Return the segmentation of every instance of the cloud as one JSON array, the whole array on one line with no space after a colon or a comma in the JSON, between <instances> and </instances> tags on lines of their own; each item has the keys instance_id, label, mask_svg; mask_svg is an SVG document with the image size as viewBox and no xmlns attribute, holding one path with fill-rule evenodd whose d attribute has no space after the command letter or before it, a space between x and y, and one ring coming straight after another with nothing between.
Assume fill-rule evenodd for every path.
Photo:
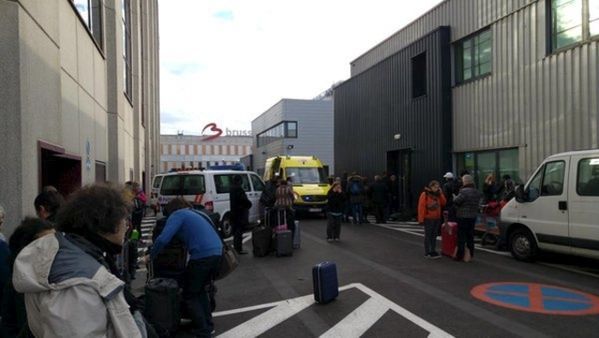
<instances>
[{"instance_id":1,"label":"cloud","mask_svg":"<svg viewBox=\"0 0 599 338\"><path fill-rule=\"evenodd\" d=\"M163 119L163 129L183 130L187 133L199 133L204 125L213 121L222 128L251 130L251 121L283 98L311 99L338 81L348 79L350 71L350 62L441 1L439 0L423 0L408 3L404 1L371 0L367 3L357 0L305 0L301 1L283 0L159 0L160 9L161 107L162 114L177 117Z\"/></svg>"}]
</instances>

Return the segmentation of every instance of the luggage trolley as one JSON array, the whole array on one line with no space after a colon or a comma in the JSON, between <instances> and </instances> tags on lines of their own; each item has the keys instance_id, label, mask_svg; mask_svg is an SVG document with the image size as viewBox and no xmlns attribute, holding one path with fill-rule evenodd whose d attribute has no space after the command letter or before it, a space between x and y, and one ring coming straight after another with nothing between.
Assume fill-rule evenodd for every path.
<instances>
[{"instance_id":1,"label":"luggage trolley","mask_svg":"<svg viewBox=\"0 0 599 338\"><path fill-rule=\"evenodd\" d=\"M498 247L501 233L498 224L499 216L501 209L506 203L494 201L490 201L486 204L480 205L480 212L476 219L475 230L478 233L482 233L481 240L481 245L486 246L486 245Z\"/></svg>"}]
</instances>

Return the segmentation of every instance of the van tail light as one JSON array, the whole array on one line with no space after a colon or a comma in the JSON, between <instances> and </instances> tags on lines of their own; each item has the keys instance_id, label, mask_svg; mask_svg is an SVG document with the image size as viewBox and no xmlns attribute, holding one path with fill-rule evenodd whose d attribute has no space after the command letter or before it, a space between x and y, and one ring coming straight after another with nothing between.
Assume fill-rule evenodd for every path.
<instances>
[{"instance_id":1,"label":"van tail light","mask_svg":"<svg viewBox=\"0 0 599 338\"><path fill-rule=\"evenodd\" d=\"M208 211L213 212L214 210L214 205L213 201L207 201L209 202L205 202L204 206Z\"/></svg>"}]
</instances>

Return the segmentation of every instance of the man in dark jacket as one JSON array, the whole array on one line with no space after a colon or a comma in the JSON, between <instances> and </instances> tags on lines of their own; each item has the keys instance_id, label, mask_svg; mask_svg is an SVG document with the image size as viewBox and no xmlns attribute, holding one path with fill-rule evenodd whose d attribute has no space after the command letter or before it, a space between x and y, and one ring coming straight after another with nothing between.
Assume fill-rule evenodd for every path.
<instances>
[{"instance_id":1,"label":"man in dark jacket","mask_svg":"<svg viewBox=\"0 0 599 338\"><path fill-rule=\"evenodd\" d=\"M377 224L382 224L386 223L384 215L384 211L388 200L389 191L388 186L379 175L375 175L375 181L371 187L371 193L372 203Z\"/></svg>"},{"instance_id":2,"label":"man in dark jacket","mask_svg":"<svg viewBox=\"0 0 599 338\"><path fill-rule=\"evenodd\" d=\"M446 204L445 209L448 213L448 219L451 221L455 221L456 217L455 212L455 208L453 202L454 195L458 196L459 192L459 182L456 181L454 176L452 172L448 172L443 176L446 180L443 186L442 190L446 200Z\"/></svg>"},{"instance_id":3,"label":"man in dark jacket","mask_svg":"<svg viewBox=\"0 0 599 338\"><path fill-rule=\"evenodd\" d=\"M465 246L468 246L470 257L474 256L474 230L476 218L479 212L480 204L483 198L483 194L476 189L472 175L464 175L462 178L463 186L458 194L453 201L456 208L456 214L458 221L458 249L455 259L469 261L469 256L464 257L465 251Z\"/></svg>"},{"instance_id":4,"label":"man in dark jacket","mask_svg":"<svg viewBox=\"0 0 599 338\"><path fill-rule=\"evenodd\" d=\"M233 228L234 238L234 248L238 254L247 254L247 251L244 251L242 245L242 236L244 229L249 225L249 210L253 204L249 200L242 186L242 179L240 175L234 175L232 179L232 185L230 191L230 202L231 224Z\"/></svg>"}]
</instances>

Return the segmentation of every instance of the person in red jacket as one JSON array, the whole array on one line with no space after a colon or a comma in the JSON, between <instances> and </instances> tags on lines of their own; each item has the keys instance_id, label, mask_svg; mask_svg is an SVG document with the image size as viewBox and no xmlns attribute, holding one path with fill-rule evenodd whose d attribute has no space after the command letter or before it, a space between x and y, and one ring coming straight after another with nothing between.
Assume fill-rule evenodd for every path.
<instances>
[{"instance_id":1,"label":"person in red jacket","mask_svg":"<svg viewBox=\"0 0 599 338\"><path fill-rule=\"evenodd\" d=\"M419 224L424 224L425 230L424 246L425 250L425 258L434 259L440 258L440 255L436 251L436 240L442 220L442 211L446 203L446 199L440 188L440 182L433 180L428 185L421 194L418 203L418 220Z\"/></svg>"}]
</instances>

